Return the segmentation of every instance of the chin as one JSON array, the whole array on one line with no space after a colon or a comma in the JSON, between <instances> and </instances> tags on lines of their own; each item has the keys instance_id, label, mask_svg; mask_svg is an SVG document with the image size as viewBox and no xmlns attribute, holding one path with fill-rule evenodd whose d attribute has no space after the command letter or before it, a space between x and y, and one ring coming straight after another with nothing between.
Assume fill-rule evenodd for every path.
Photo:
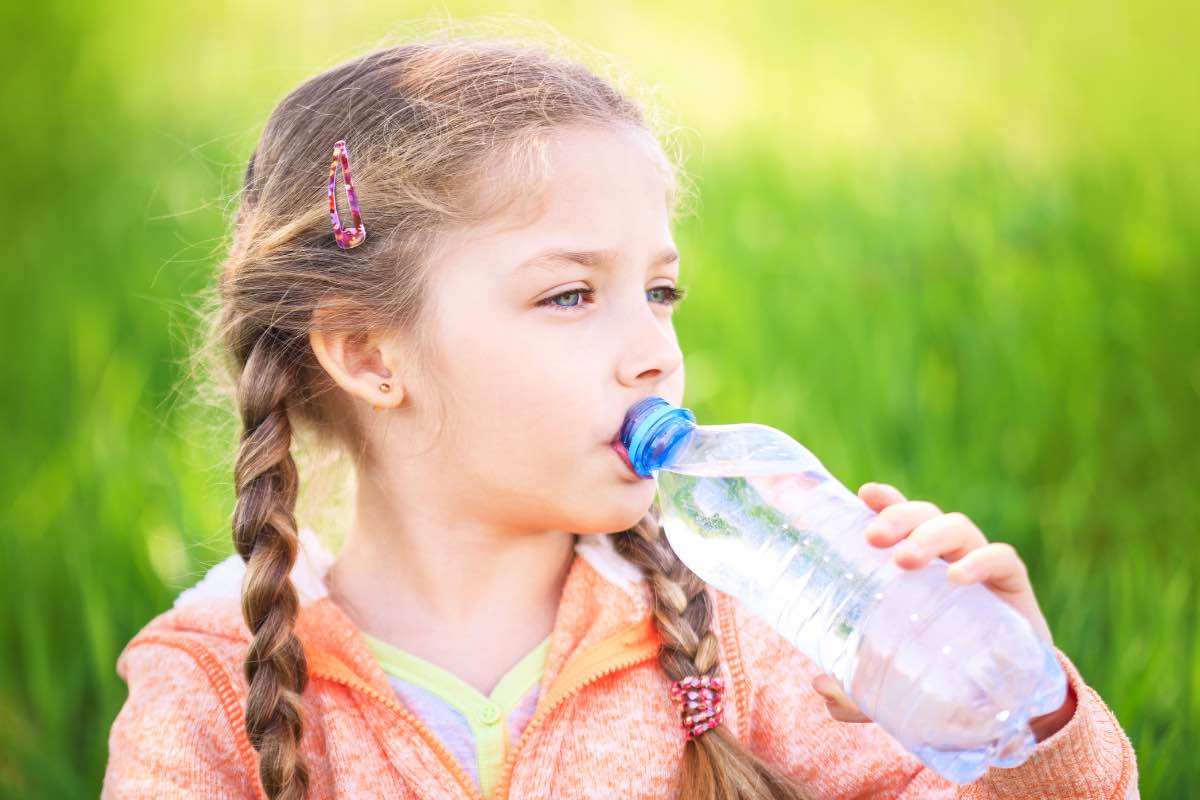
<instances>
[{"instance_id":1,"label":"chin","mask_svg":"<svg viewBox=\"0 0 1200 800\"><path fill-rule=\"evenodd\" d=\"M608 498L606 502L603 498L597 497L595 506L591 504L586 508L575 508L571 524L565 528L574 532L586 534L595 533L601 534L618 532L630 529L649 513L654 497L653 491L641 497L634 497L634 493L623 493L614 498Z\"/></svg>"},{"instance_id":2,"label":"chin","mask_svg":"<svg viewBox=\"0 0 1200 800\"><path fill-rule=\"evenodd\" d=\"M607 530L612 531L619 531L629 529L638 523L649 513L655 498L655 488L653 482L647 482L649 491L635 492L630 492L630 496L637 495L633 500L618 502L614 509L612 526Z\"/></svg>"}]
</instances>

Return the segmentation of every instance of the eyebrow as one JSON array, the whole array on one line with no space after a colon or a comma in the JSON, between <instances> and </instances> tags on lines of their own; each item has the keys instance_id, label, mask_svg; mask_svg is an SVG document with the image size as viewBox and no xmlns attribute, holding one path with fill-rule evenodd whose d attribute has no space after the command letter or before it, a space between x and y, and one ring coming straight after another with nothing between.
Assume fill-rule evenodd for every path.
<instances>
[{"instance_id":1,"label":"eyebrow","mask_svg":"<svg viewBox=\"0 0 1200 800\"><path fill-rule=\"evenodd\" d=\"M590 269L599 269L607 267L615 262L617 253L613 250L584 251L561 249L552 249L534 256L518 265L514 271L523 272L529 269L538 269L551 270L568 266L572 264L580 265ZM664 266L678 261L681 256L673 247L660 252L651 259L650 267Z\"/></svg>"}]
</instances>

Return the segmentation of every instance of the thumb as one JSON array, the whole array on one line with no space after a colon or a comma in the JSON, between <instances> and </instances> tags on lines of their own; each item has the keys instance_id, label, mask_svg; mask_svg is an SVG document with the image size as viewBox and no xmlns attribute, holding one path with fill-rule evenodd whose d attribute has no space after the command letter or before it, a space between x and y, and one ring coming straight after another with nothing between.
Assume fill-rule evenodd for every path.
<instances>
[{"instance_id":1,"label":"thumb","mask_svg":"<svg viewBox=\"0 0 1200 800\"><path fill-rule=\"evenodd\" d=\"M835 720L846 722L871 722L870 718L861 711L851 698L846 695L833 677L823 673L816 676L811 683L813 689L825 699L828 712Z\"/></svg>"}]
</instances>

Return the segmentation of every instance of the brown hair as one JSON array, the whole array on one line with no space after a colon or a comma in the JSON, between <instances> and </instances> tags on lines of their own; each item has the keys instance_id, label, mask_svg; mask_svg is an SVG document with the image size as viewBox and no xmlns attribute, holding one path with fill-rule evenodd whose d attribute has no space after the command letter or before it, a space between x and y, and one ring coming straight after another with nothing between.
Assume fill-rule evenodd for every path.
<instances>
[{"instance_id":1,"label":"brown hair","mask_svg":"<svg viewBox=\"0 0 1200 800\"><path fill-rule=\"evenodd\" d=\"M426 269L439 235L457 225L485 219L544 177L539 156L546 134L563 125L625 126L648 133L664 146L649 110L596 72L543 46L504 38L442 35L376 50L309 78L284 98L270 115L245 172L231 242L218 283L206 345L228 371L241 420L240 442L234 467L236 502L232 523L235 548L247 564L242 597L243 616L253 638L243 666L249 686L245 729L259 754L261 782L269 798L304 798L309 777L299 744L303 728L300 698L308 683L305 653L293 629L298 609L297 593L289 577L299 547L295 511L299 479L291 448L294 432L312 431L319 443L343 446L353 455L363 444L354 417L336 407L347 400L316 361L308 339L314 325L351 334L372 330L404 330L420 337ZM655 595L655 619L664 642L658 662L671 679L716 673L719 647L710 627L713 612L703 582L682 564L668 545L653 508L633 529L616 534L617 547L644 571ZM720 726L687 744L679 779L682 798L797 798L800 791L783 772L759 759ZM370 235L362 245L344 252L334 244L324 189L333 142L347 139L355 185ZM673 220L681 208L683 172L678 160L659 148ZM318 305L330 300L337 313L314 315Z\"/></svg>"}]
</instances>

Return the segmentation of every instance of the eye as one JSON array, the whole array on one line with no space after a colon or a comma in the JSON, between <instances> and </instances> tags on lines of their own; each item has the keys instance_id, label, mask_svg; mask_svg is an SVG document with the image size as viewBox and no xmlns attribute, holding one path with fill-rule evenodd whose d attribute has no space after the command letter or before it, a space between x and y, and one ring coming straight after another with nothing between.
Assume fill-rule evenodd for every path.
<instances>
[{"instance_id":1,"label":"eye","mask_svg":"<svg viewBox=\"0 0 1200 800\"><path fill-rule=\"evenodd\" d=\"M595 290L589 288L587 289L576 289L565 291L540 301L535 305L542 306L550 306L558 310L568 311L585 305L587 299L594 295ZM561 304L554 301L566 298L570 298L577 295L582 296L580 302L569 304Z\"/></svg>"},{"instance_id":2,"label":"eye","mask_svg":"<svg viewBox=\"0 0 1200 800\"><path fill-rule=\"evenodd\" d=\"M658 286L647 291L652 292L660 291L664 293L664 299L659 301L665 305L674 306L686 296L686 288L679 286Z\"/></svg>"},{"instance_id":3,"label":"eye","mask_svg":"<svg viewBox=\"0 0 1200 800\"><path fill-rule=\"evenodd\" d=\"M594 289L587 288L585 289L574 289L562 292L538 302L536 306L549 306L561 311L568 311L580 308L594 301L590 299L596 294ZM668 306L673 306L680 302L686 295L686 289L681 286L658 286L647 290L647 294L658 292L662 293L655 302ZM560 303L559 300L568 300L578 295L580 298L578 302L570 303Z\"/></svg>"}]
</instances>

